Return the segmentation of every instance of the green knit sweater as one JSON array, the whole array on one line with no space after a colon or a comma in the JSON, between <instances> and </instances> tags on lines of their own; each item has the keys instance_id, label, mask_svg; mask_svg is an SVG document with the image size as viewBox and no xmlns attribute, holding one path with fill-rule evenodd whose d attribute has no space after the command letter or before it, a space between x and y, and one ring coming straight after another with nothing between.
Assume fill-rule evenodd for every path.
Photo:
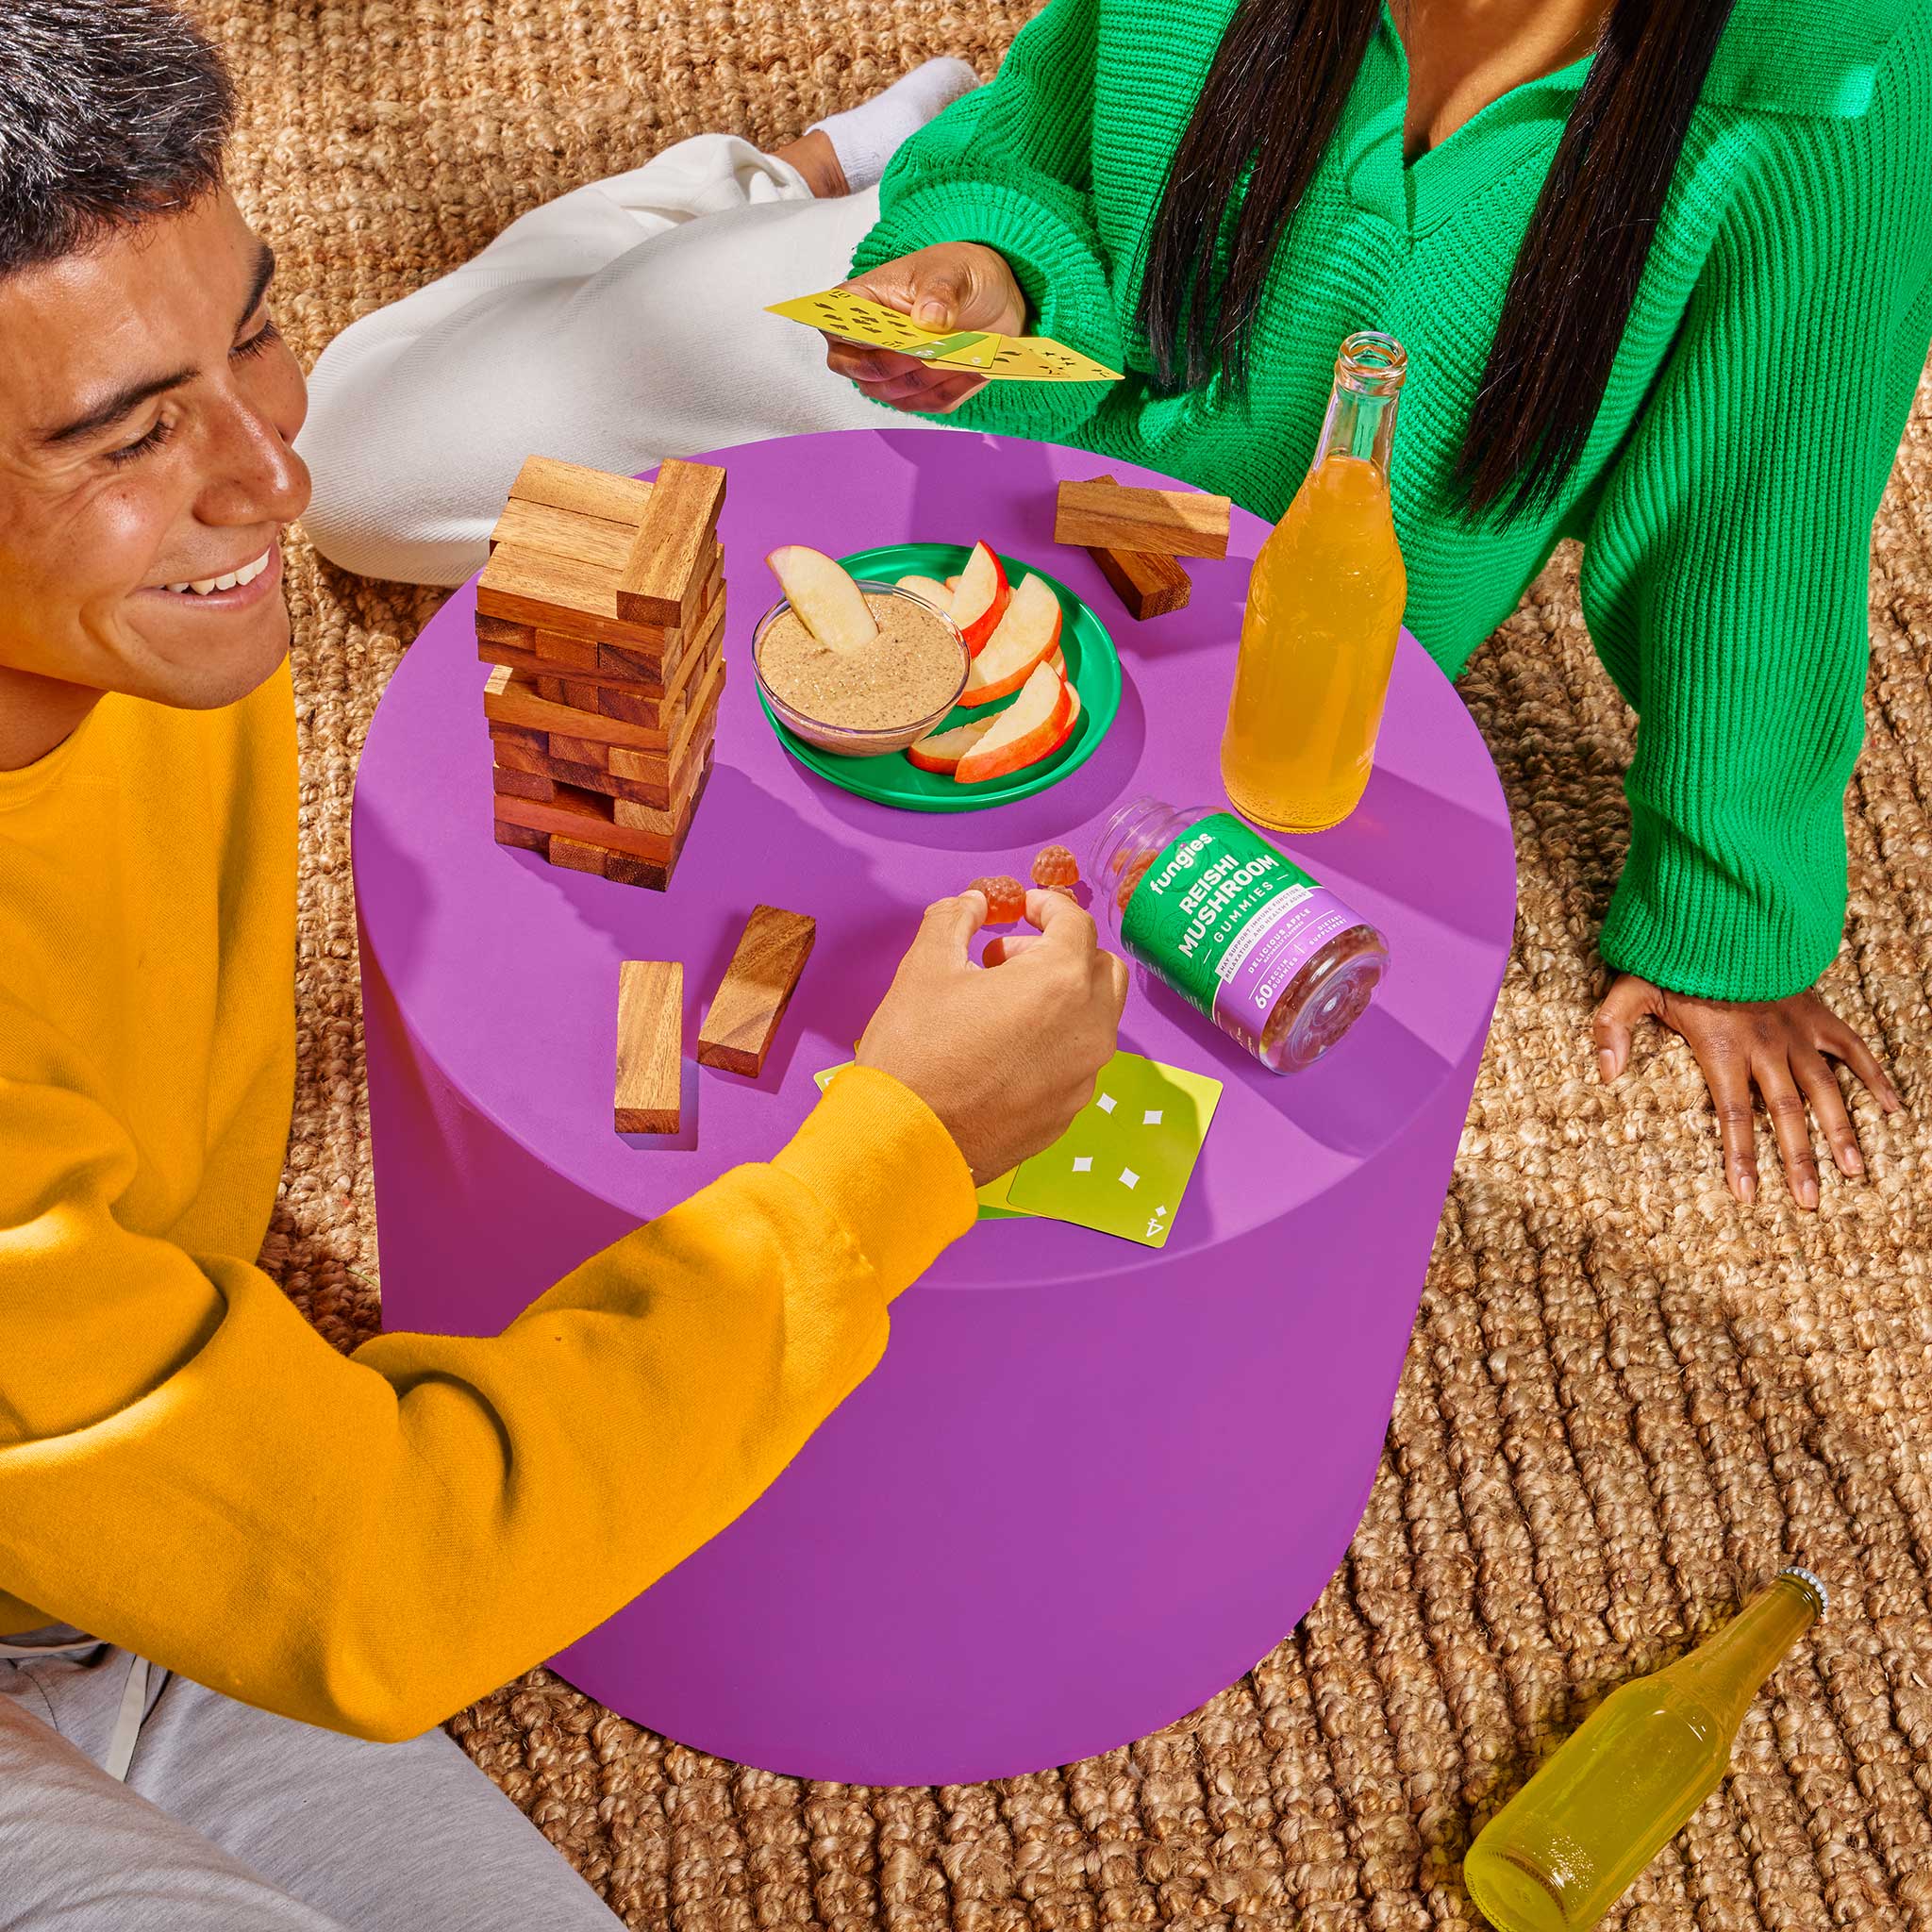
<instances>
[{"instance_id":1,"label":"green knit sweater","mask_svg":"<svg viewBox=\"0 0 1932 1932\"><path fill-rule=\"evenodd\" d=\"M1396 521L1408 571L1407 625L1450 675L1512 608L1560 536L1584 540L1584 609L1602 662L1641 721L1631 772L1632 848L1600 935L1604 959L1681 991L1736 999L1778 997L1810 985L1837 953L1846 904L1843 792L1861 741L1870 531L1932 331L1932 0L1739 0L1695 114L1592 438L1551 513L1474 532L1461 521L1449 479L1518 246L1587 61L1508 92L1409 167L1401 158L1407 61L1386 9L1335 138L1283 247L1260 318L1247 413L1214 385L1177 399L1152 394L1134 323L1150 216L1233 0L1053 0L1016 39L999 75L901 148L883 183L881 219L855 257L855 272L942 240L982 242L1008 259L1043 329L1129 373L1115 386L991 386L956 413L961 425L1066 442L1180 475L1274 518L1289 503L1312 452L1341 338L1361 327L1392 331L1410 357L1392 464Z\"/></svg>"}]
</instances>

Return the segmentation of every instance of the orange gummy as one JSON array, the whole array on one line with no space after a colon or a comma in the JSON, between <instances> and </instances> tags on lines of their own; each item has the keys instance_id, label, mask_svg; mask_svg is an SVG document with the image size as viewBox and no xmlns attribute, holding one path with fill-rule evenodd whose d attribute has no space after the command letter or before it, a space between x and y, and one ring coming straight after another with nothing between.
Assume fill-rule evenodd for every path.
<instances>
[{"instance_id":1,"label":"orange gummy","mask_svg":"<svg viewBox=\"0 0 1932 1932\"><path fill-rule=\"evenodd\" d=\"M974 879L967 890L980 891L987 898L989 924L1007 924L1023 921L1025 911L1025 889L1018 879L1008 875L994 875Z\"/></svg>"},{"instance_id":2,"label":"orange gummy","mask_svg":"<svg viewBox=\"0 0 1932 1932\"><path fill-rule=\"evenodd\" d=\"M1124 912L1136 889L1152 866L1158 852L1148 851L1141 853L1126 863L1116 890L1115 904Z\"/></svg>"},{"instance_id":3,"label":"orange gummy","mask_svg":"<svg viewBox=\"0 0 1932 1932\"><path fill-rule=\"evenodd\" d=\"M1078 865L1074 854L1063 844L1051 844L1041 851L1032 862L1031 876L1034 884L1042 888L1072 885L1079 879Z\"/></svg>"}]
</instances>

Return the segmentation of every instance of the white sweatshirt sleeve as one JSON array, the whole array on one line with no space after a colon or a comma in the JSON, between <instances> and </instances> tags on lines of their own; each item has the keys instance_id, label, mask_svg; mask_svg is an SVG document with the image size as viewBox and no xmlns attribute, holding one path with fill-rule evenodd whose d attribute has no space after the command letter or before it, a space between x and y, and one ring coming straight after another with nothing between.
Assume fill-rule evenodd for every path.
<instances>
[{"instance_id":1,"label":"white sweatshirt sleeve","mask_svg":"<svg viewBox=\"0 0 1932 1932\"><path fill-rule=\"evenodd\" d=\"M325 350L310 377L310 413L297 443L315 478L305 529L326 558L359 575L453 585L483 565L489 533L523 459L534 452L630 474L675 457L783 434L880 425L879 409L825 368L823 338L763 311L768 304L835 285L877 216L877 191L816 201L796 170L731 135L705 135L675 145L636 170L575 191L519 218L471 262L392 305L356 321Z\"/></svg>"}]
</instances>

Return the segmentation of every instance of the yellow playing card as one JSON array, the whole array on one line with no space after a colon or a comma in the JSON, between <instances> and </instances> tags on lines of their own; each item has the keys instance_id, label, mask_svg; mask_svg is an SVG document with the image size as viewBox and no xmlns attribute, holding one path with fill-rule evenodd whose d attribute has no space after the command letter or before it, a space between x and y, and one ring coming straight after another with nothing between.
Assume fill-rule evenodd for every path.
<instances>
[{"instance_id":1,"label":"yellow playing card","mask_svg":"<svg viewBox=\"0 0 1932 1932\"><path fill-rule=\"evenodd\" d=\"M993 380L1041 382L1117 381L1121 374L1048 337L1008 337L978 332L933 332L919 327L896 310L846 291L833 290L771 306L769 311L846 341L915 357L934 367L968 371Z\"/></svg>"}]
</instances>

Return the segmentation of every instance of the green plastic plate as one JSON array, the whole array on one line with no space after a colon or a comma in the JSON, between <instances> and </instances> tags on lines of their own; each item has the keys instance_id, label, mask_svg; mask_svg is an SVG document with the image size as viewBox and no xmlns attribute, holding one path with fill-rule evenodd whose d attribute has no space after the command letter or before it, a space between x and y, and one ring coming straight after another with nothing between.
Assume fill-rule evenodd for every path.
<instances>
[{"instance_id":1,"label":"green plastic plate","mask_svg":"<svg viewBox=\"0 0 1932 1932\"><path fill-rule=\"evenodd\" d=\"M1057 579L1027 561L1001 554L1001 562L1012 583L1024 574L1039 575L1054 591L1063 609L1061 649L1082 705L1082 715L1070 740L1047 759L984 785L962 786L948 776L917 769L901 752L864 759L841 757L804 742L774 717L760 691L759 704L783 747L797 761L841 790L897 808L929 812L959 812L985 809L1034 795L1064 779L1092 755L1116 717L1122 690L1121 661L1108 632L1091 608ZM943 579L961 571L972 551L970 544L904 543L854 552L839 559L856 576L891 582L913 573ZM955 708L939 730L1005 708L1010 698L989 708Z\"/></svg>"}]
</instances>

